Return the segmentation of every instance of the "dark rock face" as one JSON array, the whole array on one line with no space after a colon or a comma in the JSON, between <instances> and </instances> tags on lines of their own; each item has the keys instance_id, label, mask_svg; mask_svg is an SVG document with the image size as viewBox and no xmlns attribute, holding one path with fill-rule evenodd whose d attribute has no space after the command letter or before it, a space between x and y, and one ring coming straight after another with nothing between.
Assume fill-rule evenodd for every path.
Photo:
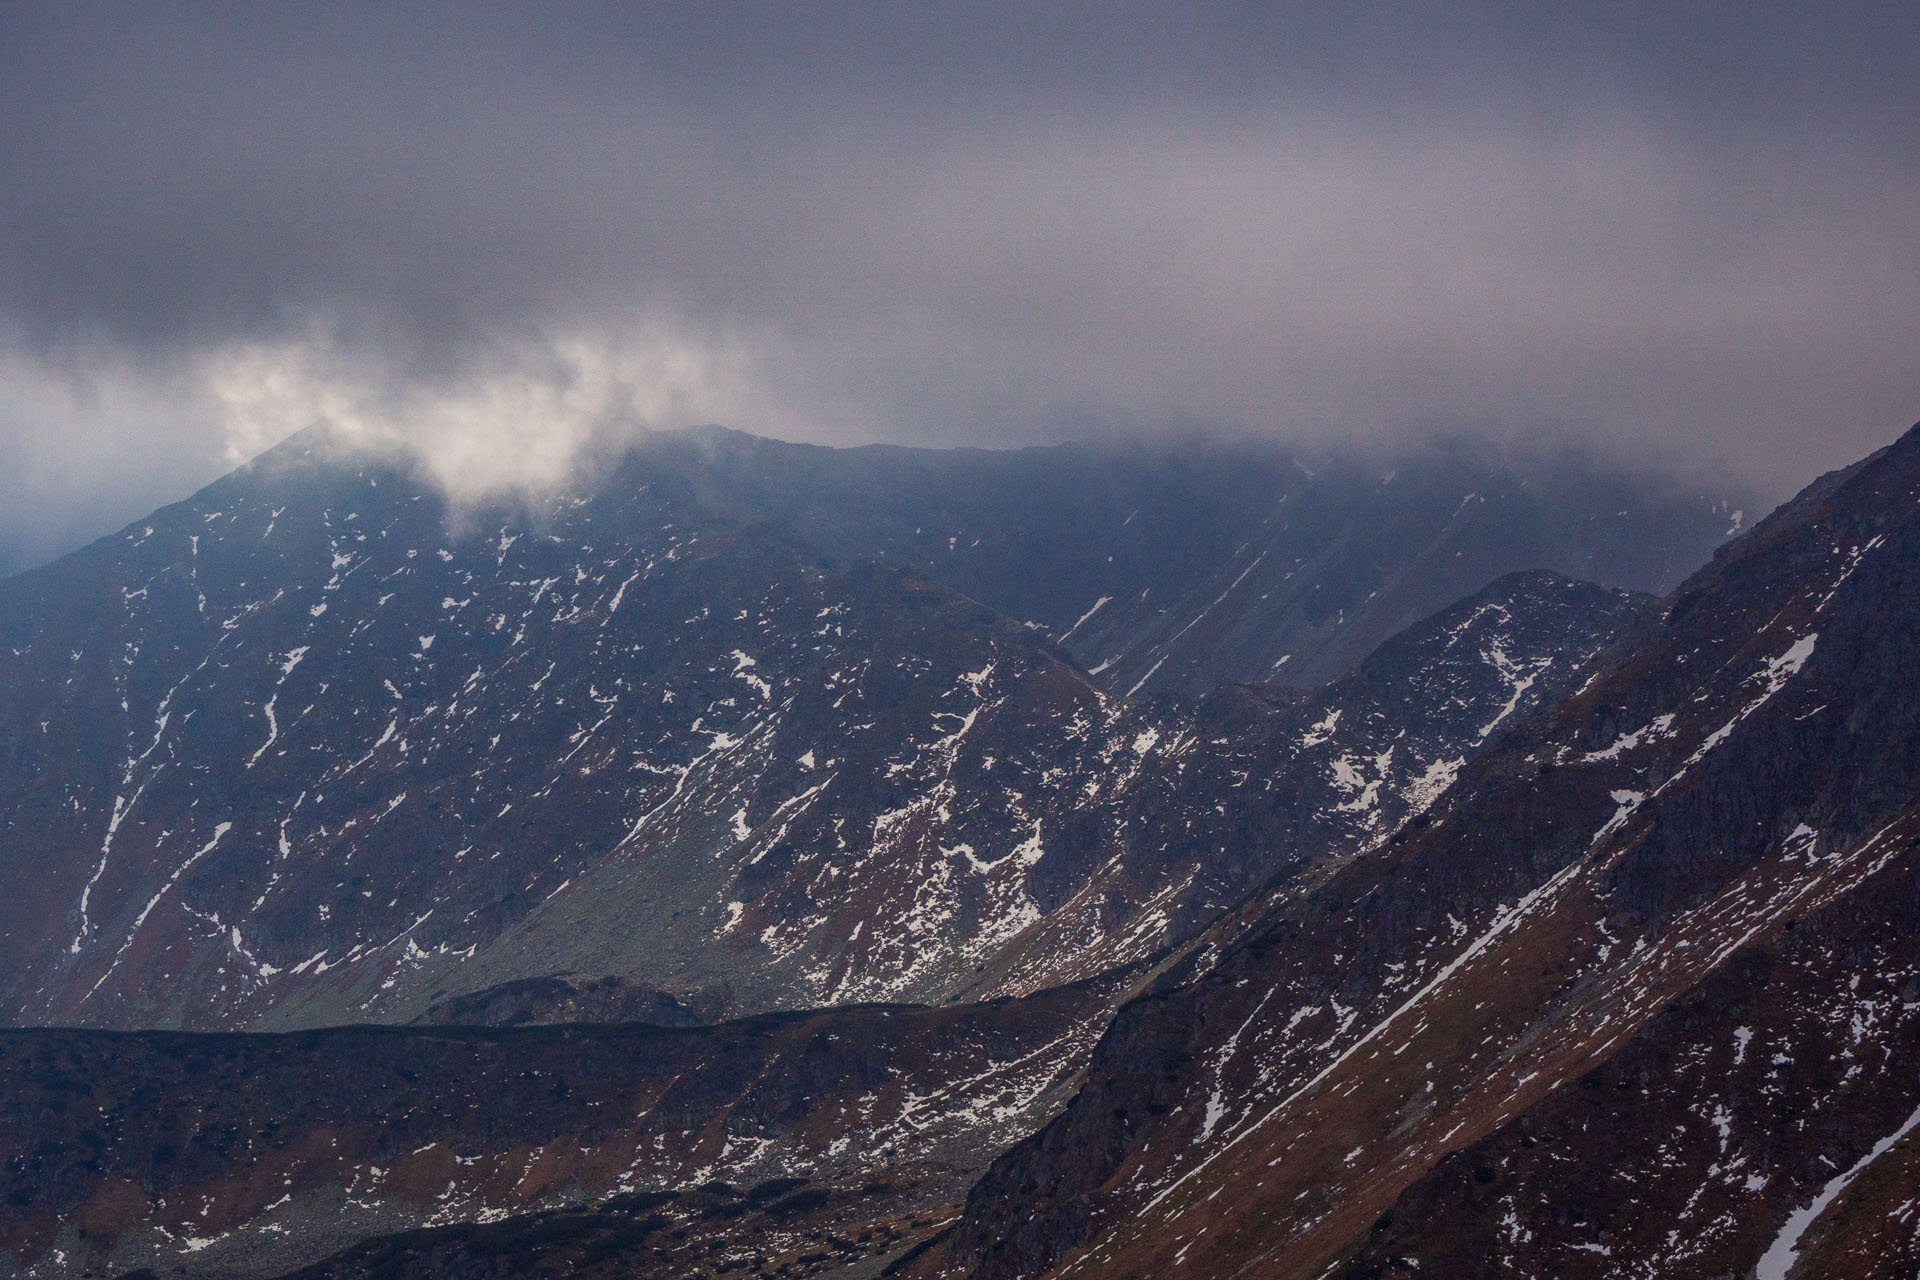
<instances>
[{"instance_id":1,"label":"dark rock face","mask_svg":"<svg viewBox=\"0 0 1920 1280\"><path fill-rule=\"evenodd\" d=\"M970 1195L964 1220L911 1268L923 1275L1149 1274L1184 1265L1198 1274L1375 1275L1432 1261L1443 1275L1514 1268L1565 1274L1743 1274L1792 1246L1852 1274L1896 1274L1910 1233L1878 1222L1865 1236L1839 1231L1905 1202L1888 1190L1911 1165L1912 1072L1874 1069L1908 1052L1913 958L1911 898L1920 851L1920 437L1920 427L1879 456L1816 485L1692 577L1575 695L1490 746L1419 826L1323 880L1275 891L1212 969L1144 996L1118 1013L1067 1113L1001 1159ZM1838 1198L1792 1220L1824 1187ZM1846 1189L1832 1181L1867 1156Z\"/></svg>"},{"instance_id":2,"label":"dark rock face","mask_svg":"<svg viewBox=\"0 0 1920 1280\"><path fill-rule=\"evenodd\" d=\"M705 490L755 494L720 461L693 465L688 437L631 457L607 486L532 513L453 513L399 470L330 463L300 443L54 568L0 584L0 678L11 693L0 720L0 868L20 890L0 906L0 989L18 1022L272 1028L433 1018L452 998L565 972L610 975L722 1014L878 999L931 1001L1028 991L1135 962L1189 937L1269 875L1375 839L1439 792L1463 759L1551 693L1626 621L1628 597L1547 577L1506 580L1313 695L1229 688L1199 709L1115 698L1038 631L902 568L833 560L791 530L850 546L858 526L829 483L785 524L742 523ZM816 449L780 463L862 462Z\"/></svg>"},{"instance_id":3,"label":"dark rock face","mask_svg":"<svg viewBox=\"0 0 1920 1280\"><path fill-rule=\"evenodd\" d=\"M1030 998L938 1010L871 1006L682 1029L638 1025L495 1029L350 1028L282 1035L0 1031L0 1240L12 1265L54 1275L145 1266L200 1275L275 1275L370 1235L577 1207L603 1216L579 1246L594 1252L632 1244L669 1248L673 1227L644 1226L651 1212L711 1211L706 1236L753 1211L757 1252L808 1253L806 1233L836 1222L870 1232L864 1253L909 1242L925 1209L955 1198L994 1151L1054 1110L1113 1002L1113 987L1078 986ZM763 1189L734 1203L685 1195L712 1182ZM545 1219L548 1245L567 1238L580 1219Z\"/></svg>"},{"instance_id":4,"label":"dark rock face","mask_svg":"<svg viewBox=\"0 0 1920 1280\"><path fill-rule=\"evenodd\" d=\"M1439 1274L1469 1274L1489 1263L1515 1273L1603 1276L1630 1260L1651 1274L1746 1275L1763 1256L1808 1277L1912 1275L1920 1257L1909 1208L1915 1187L1913 1120L1920 1090L1909 1066L1920 1035L1920 1004L1902 995L1920 972L1920 861L1910 848L1848 895L1794 918L1795 927L1740 948L1687 995L1669 1004L1615 1054L1469 1147L1445 1158L1401 1196L1338 1274L1382 1276L1410 1263ZM1797 1233L1781 1225L1836 1184L1846 1202Z\"/></svg>"}]
</instances>

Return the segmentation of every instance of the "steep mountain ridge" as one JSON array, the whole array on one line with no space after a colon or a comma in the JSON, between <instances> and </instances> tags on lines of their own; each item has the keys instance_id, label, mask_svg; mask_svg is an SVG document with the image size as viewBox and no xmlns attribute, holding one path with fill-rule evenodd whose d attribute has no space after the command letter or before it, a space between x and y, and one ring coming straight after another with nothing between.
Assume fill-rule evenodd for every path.
<instances>
[{"instance_id":1,"label":"steep mountain ridge","mask_svg":"<svg viewBox=\"0 0 1920 1280\"><path fill-rule=\"evenodd\" d=\"M1011 977L984 990L1013 995L1141 959L1140 925L1103 909L1113 902L1147 904L1131 920L1163 920L1149 936L1184 942L1276 877L1286 883L1376 846L1440 795L1463 765L1501 731L1577 685L1594 655L1638 624L1648 600L1537 572L1511 575L1389 640L1351 675L1310 693L1278 686L1227 686L1201 702L1164 750L1169 765L1135 786L1116 825L1125 842L1112 858L1085 876L1077 893L1009 948L1003 966Z\"/></svg>"},{"instance_id":2,"label":"steep mountain ridge","mask_svg":"<svg viewBox=\"0 0 1920 1280\"><path fill-rule=\"evenodd\" d=\"M1629 619L1630 598L1548 577L1503 580L1354 676L1311 694L1229 689L1201 709L1115 698L1039 633L906 569L826 559L784 525L722 517L658 468L529 512L461 513L394 467L334 464L315 443L299 443L51 569L0 584L0 677L12 693L0 729L0 865L21 890L0 907L0 990L21 1020L125 1027L285 1028L364 1020L413 1021L469 993L564 974L641 984L719 1014L878 999L927 1001L1026 992L1132 963L1187 937L1276 870L1379 839L1504 723L1545 699Z\"/></svg>"},{"instance_id":3,"label":"steep mountain ridge","mask_svg":"<svg viewBox=\"0 0 1920 1280\"><path fill-rule=\"evenodd\" d=\"M1424 824L1317 883L1275 890L1263 915L1202 977L1158 989L1120 1011L1066 1113L994 1165L951 1234L911 1268L925 1275L1147 1274L1185 1266L1196 1274L1367 1275L1442 1259L1519 1274L1699 1274L1709 1259L1741 1272L1797 1231L1838 1257L1874 1238L1896 1252L1848 1265L1888 1275L1903 1232L1837 1239L1823 1219L1834 1175L1885 1146L1896 1168L1917 1091L1903 1068L1907 938L1899 915L1920 850L1920 714L1910 681L1920 650L1920 427L1877 456L1815 486L1722 553L1666 602L1659 623L1622 648L1576 695L1501 739L1467 767ZM1696 1079L1670 1090L1643 1065L1650 1054L1737 1055L1772 1024L1678 1013L1693 993L1731 995L1726 965L1747 973L1778 951L1774 985L1757 1004L1817 1024L1832 1011L1835 974L1848 982L1844 1067L1815 1058L1805 1092L1761 1100ZM1593 1193L1615 1151L1633 1152L1659 1174ZM1591 1097L1652 1113L1616 1129L1600 1125ZM1763 1127L1781 1108L1799 1111L1785 1131ZM1420 1217L1441 1205L1469 1219ZM1560 1145L1535 1152L1550 1125Z\"/></svg>"},{"instance_id":4,"label":"steep mountain ridge","mask_svg":"<svg viewBox=\"0 0 1920 1280\"><path fill-rule=\"evenodd\" d=\"M1223 683L1273 680L1317 686L1347 673L1388 637L1511 571L1542 568L1616 588L1664 593L1743 524L1754 504L1726 487L1717 495L1577 457L1503 458L1495 450L1456 441L1376 464L1335 455L1307 457L1275 445L1216 443L1119 447L1061 446L1004 451L911 449L886 446L834 451L711 429L660 436L625 456L624 484L670 477L712 508L744 519L775 519L830 555L904 563L1007 614L1037 623L1120 694L1176 690L1199 697Z\"/></svg>"},{"instance_id":5,"label":"steep mountain ridge","mask_svg":"<svg viewBox=\"0 0 1920 1280\"><path fill-rule=\"evenodd\" d=\"M1022 911L1021 860L1006 860L1034 826L1018 797L1052 761L1067 724L1100 716L1100 692L1031 631L928 583L879 567L832 571L774 530L717 524L661 496L638 541L597 540L591 502L568 502L576 536L520 529L452 540L433 497L391 471L319 472L319 495L271 491L316 483L298 467L211 492L93 556L124 614L109 624L69 613L75 573L12 584L41 590L26 646L14 648L11 784L31 791L8 805L13 860L33 856L44 901L16 902L24 918L66 918L70 940L18 956L12 988L30 1018L224 1026L276 1004L287 987L313 1002L308 1022L352 1020L381 1006L407 1017L454 967L483 985L529 971L494 972L472 948L509 930L587 871L643 844L651 854L624 901L652 930L649 979L678 979L675 953L733 931L725 894L842 771L854 777L870 812L911 787L915 751L935 753L990 700L1016 704L1015 741L1002 742L991 720L974 735L1007 782L970 807L979 867L944 906L990 936L1005 913ZM154 539L186 543L186 564L165 552L140 565Z\"/></svg>"}]
</instances>

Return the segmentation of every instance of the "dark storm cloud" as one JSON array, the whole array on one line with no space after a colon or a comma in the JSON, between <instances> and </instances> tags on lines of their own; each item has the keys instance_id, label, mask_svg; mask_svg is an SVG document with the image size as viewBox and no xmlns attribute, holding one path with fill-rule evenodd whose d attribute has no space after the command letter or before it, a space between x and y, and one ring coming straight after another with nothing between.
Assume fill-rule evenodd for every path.
<instances>
[{"instance_id":1,"label":"dark storm cloud","mask_svg":"<svg viewBox=\"0 0 1920 1280\"><path fill-rule=\"evenodd\" d=\"M1910 101L1920 16L1906 5L1105 5L285 6L9 5L0 23L0 339L7 377L0 436L23 459L18 521L79 520L165 499L178 472L323 416L434 441L456 471L491 457L544 476L608 422L721 418L748 429L829 439L1012 440L1188 423L1297 436L1393 439L1438 428L1541 433L1686 463L1726 462L1775 490L1866 450L1918 414L1920 131Z\"/></svg>"}]
</instances>

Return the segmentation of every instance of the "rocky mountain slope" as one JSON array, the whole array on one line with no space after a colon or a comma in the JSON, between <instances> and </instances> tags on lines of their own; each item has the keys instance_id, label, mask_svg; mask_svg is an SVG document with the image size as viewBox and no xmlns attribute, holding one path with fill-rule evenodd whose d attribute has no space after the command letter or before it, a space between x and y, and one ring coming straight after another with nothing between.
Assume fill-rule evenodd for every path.
<instances>
[{"instance_id":1,"label":"rocky mountain slope","mask_svg":"<svg viewBox=\"0 0 1920 1280\"><path fill-rule=\"evenodd\" d=\"M1310 687L1344 675L1390 636L1510 571L1543 568L1616 588L1664 593L1742 526L1753 503L1725 485L1712 495L1662 477L1634 475L1578 457L1504 458L1483 447L1455 442L1375 465L1353 457L1300 455L1271 445L1204 443L1125 447L1068 446L1011 451L817 448L710 430L659 437L623 458L623 484L631 487L670 476L712 509L746 520L775 520L832 556L904 563L1008 615L1036 623L1118 694L1175 690L1200 697L1222 683L1276 680Z\"/></svg>"},{"instance_id":2,"label":"rocky mountain slope","mask_svg":"<svg viewBox=\"0 0 1920 1280\"><path fill-rule=\"evenodd\" d=\"M720 456L761 443L690 435L623 459L615 482L532 510L452 513L401 468L336 461L305 441L49 571L0 583L8 704L0 718L0 869L20 891L0 907L4 993L28 1022L308 1029L345 1021L433 1024L248 1034L56 1029L0 1032L0 1274L317 1276L1034 1274L1051 1269L1390 1267L1438 1246L1397 1230L1393 1203L1453 1203L1458 1160L1473 1159L1464 1196L1553 1173L1468 1149L1634 1045L1784 901L1806 922L1886 869L1884 818L1910 780L1837 751L1784 801L1763 765L1779 707L1819 722L1860 674L1841 655L1887 645L1858 694L1884 700L1907 633L1849 593L1889 594L1867 525L1894 511L1912 442L1777 516L1663 603L1541 572L1510 574L1425 617L1322 685L1222 684L1200 700L1102 680L1030 617L1020 621L917 565L872 560L831 502L772 511ZM1818 1086L1893 1161L1905 1150L1873 1125L1902 1099L1856 1074ZM1843 777L1873 783L1853 811L1828 804ZM1870 1161L1847 1185L1883 1189L1889 1163ZM1830 1223L1812 1223L1794 1247L1832 1250ZM1775 1031L1757 1009L1731 1030ZM1801 967L1832 978L1827 950Z\"/></svg>"},{"instance_id":3,"label":"rocky mountain slope","mask_svg":"<svg viewBox=\"0 0 1920 1280\"><path fill-rule=\"evenodd\" d=\"M1722 553L1665 601L1657 624L1620 650L1573 696L1490 746L1422 821L1320 881L1276 888L1210 971L1159 988L1119 1012L1068 1111L994 1165L953 1230L909 1267L917 1275L1358 1275L1896 1275L1910 1267L1913 1137L1920 1085L1910 1062L1920 988L1911 916L1920 866L1920 502L1920 427L1884 452L1815 486Z\"/></svg>"},{"instance_id":4,"label":"rocky mountain slope","mask_svg":"<svg viewBox=\"0 0 1920 1280\"><path fill-rule=\"evenodd\" d=\"M869 1000L929 1000L1025 992L1135 962L1190 936L1268 875L1375 841L1427 800L1492 733L1553 693L1630 619L1628 597L1543 576L1504 580L1384 649L1359 672L1310 694L1232 687L1194 709L1114 695L1041 633L910 570L822 553L789 523L744 523L650 452L624 462L612 482L530 512L459 513L397 468L337 463L309 439L51 568L0 584L0 680L10 692L0 723L0 871L16 889L0 907L0 991L17 1022L216 1029L444 1019L448 1003L528 980L609 978L719 1015ZM513 1020L547 1020L525 1000L538 990L583 1013L598 1006L520 985Z\"/></svg>"},{"instance_id":5,"label":"rocky mountain slope","mask_svg":"<svg viewBox=\"0 0 1920 1280\"><path fill-rule=\"evenodd\" d=\"M1278 686L1225 686L1171 725L1117 811L1112 844L1086 857L1078 889L1007 947L975 991L1012 995L1143 959L1152 944L1184 942L1269 881L1291 882L1376 846L1440 795L1465 763L1501 732L1578 684L1591 657L1635 625L1648 601L1542 573L1512 575L1388 641L1349 676L1310 693Z\"/></svg>"},{"instance_id":6,"label":"rocky mountain slope","mask_svg":"<svg viewBox=\"0 0 1920 1280\"><path fill-rule=\"evenodd\" d=\"M542 1256L553 1266L607 1265L621 1274L685 1274L691 1256L819 1270L865 1256L884 1261L922 1240L997 1152L1057 1111L1113 1011L1155 973L1137 954L1163 950L1177 906L1195 931L1248 886L1283 870L1300 877L1376 841L1433 796L1459 763L1539 699L1577 683L1580 657L1642 618L1645 602L1542 573L1509 577L1385 647L1352 676L1316 693L1237 687L1199 707L1164 754L1135 740L1126 759L1171 761L1114 812L1137 855L1099 860L1074 895L1006 950L1013 959L973 985L1032 992L1019 1000L956 1006L949 1017L912 1009L809 1015L808 1055L795 1057L793 1020L738 1022L677 1038L634 1027L609 1041L565 1035L307 1033L293 1038L22 1031L4 1051L17 1080L0 1115L12 1254L32 1276L145 1264L209 1275L262 1275L380 1232L429 1230L327 1264L399 1266L394 1249L430 1267ZM428 1003L424 1022L633 1018L687 1028L716 1013L639 983L547 977L512 982ZM416 1138L370 1118L412 1115L458 1155L426 1188L382 1174ZM807 1177L806 1203L772 1214L695 1187L716 1177L748 1185ZM705 1111L674 1129L642 1095L664 1074L702 1082ZM539 1135L525 1138L520 1092L544 1072L571 1081L532 1114ZM1151 927L1101 931L1127 893L1144 897ZM719 1044L730 1056L671 1054L655 1069L659 1047ZM609 1073L606 1043L635 1058L630 1071ZM804 1100L769 1114L769 1089ZM627 1163L586 1160L613 1142ZM1192 968L1199 956L1175 951L1160 962ZM832 1047L845 1041L866 1046L852 1059ZM523 1175L552 1157L554 1177ZM343 1117L369 1118L346 1136Z\"/></svg>"}]
</instances>

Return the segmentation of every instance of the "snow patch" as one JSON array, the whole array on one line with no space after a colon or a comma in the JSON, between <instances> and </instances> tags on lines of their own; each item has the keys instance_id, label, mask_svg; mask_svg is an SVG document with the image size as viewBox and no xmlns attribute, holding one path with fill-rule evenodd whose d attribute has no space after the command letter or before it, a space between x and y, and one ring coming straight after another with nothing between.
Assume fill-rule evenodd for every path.
<instances>
[{"instance_id":1,"label":"snow patch","mask_svg":"<svg viewBox=\"0 0 1920 1280\"><path fill-rule=\"evenodd\" d=\"M1756 1280L1785 1280L1798 1259L1800 1242L1806 1231L1862 1172L1920 1126L1920 1109L1916 1109L1895 1132L1882 1138L1871 1150L1847 1170L1828 1182L1809 1205L1790 1214L1783 1228L1761 1259L1755 1272Z\"/></svg>"},{"instance_id":2,"label":"snow patch","mask_svg":"<svg viewBox=\"0 0 1920 1280\"><path fill-rule=\"evenodd\" d=\"M1310 727L1306 734L1301 738L1300 745L1303 750L1319 746L1329 740L1337 727L1342 711L1338 707L1328 713L1321 721Z\"/></svg>"}]
</instances>

